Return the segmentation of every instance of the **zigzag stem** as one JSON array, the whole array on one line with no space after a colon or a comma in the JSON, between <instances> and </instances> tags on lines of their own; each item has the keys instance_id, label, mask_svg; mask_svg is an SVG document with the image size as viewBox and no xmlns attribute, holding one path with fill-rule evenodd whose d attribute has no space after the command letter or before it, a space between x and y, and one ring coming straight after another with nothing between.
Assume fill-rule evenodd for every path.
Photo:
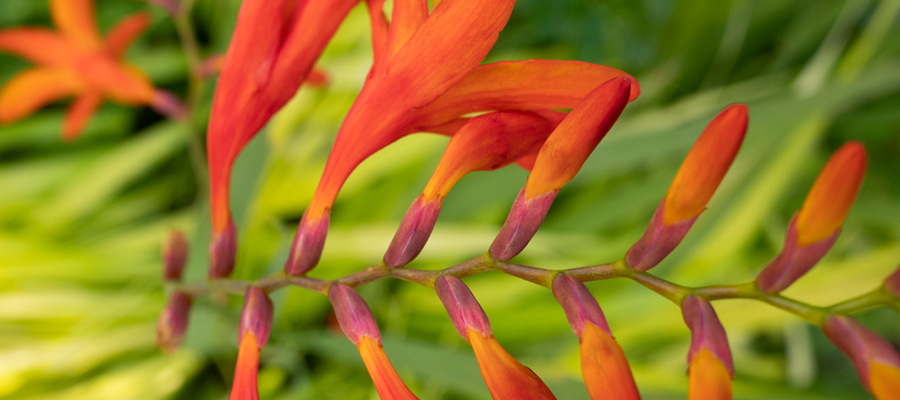
<instances>
[{"instance_id":1,"label":"zigzag stem","mask_svg":"<svg viewBox=\"0 0 900 400\"><path fill-rule=\"evenodd\" d=\"M297 286L326 295L332 284L339 283L355 287L386 278L400 279L433 288L435 280L442 275L451 275L462 278L490 271L496 271L549 288L557 274L564 273L584 282L620 278L628 278L650 289L678 305L689 293L712 301L730 299L751 299L766 303L795 315L817 326L822 326L826 317L831 314L852 314L877 307L887 307L900 311L900 302L881 287L860 296L825 307L814 306L776 293L767 293L760 290L754 281L739 284L687 287L669 281L647 272L633 271L621 260L616 262L563 270L552 270L512 263L496 262L488 253L442 270L421 270L403 267L390 268L382 262L350 275L334 280L326 280L304 276L288 276L281 272L255 281L222 279L188 283L171 282L172 289L183 291L193 297L222 293L244 295L248 286L256 286L268 292L276 291L287 286Z\"/></svg>"}]
</instances>

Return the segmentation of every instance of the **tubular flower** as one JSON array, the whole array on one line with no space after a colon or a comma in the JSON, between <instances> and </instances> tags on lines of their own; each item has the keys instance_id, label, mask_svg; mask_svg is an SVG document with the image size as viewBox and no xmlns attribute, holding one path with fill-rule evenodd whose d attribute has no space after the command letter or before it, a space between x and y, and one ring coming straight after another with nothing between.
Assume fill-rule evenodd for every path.
<instances>
[{"instance_id":1,"label":"tubular flower","mask_svg":"<svg viewBox=\"0 0 900 400\"><path fill-rule=\"evenodd\" d=\"M357 292L348 286L341 284L335 284L328 290L328 296L334 308L336 317L343 332L358 348L365 365L382 400L417 400L416 396L408 389L394 369L383 349L380 333L371 311Z\"/></svg>"},{"instance_id":2,"label":"tubular flower","mask_svg":"<svg viewBox=\"0 0 900 400\"><path fill-rule=\"evenodd\" d=\"M894 347L887 341L866 328L851 317L845 316L832 315L827 318L823 328L825 334L851 361L855 367L862 383L878 400L895 400L900 399L900 355Z\"/></svg>"},{"instance_id":3,"label":"tubular flower","mask_svg":"<svg viewBox=\"0 0 900 400\"><path fill-rule=\"evenodd\" d=\"M592 91L572 110L547 139L536 156L533 168L525 187L519 194L514 203L507 219L490 248L490 253L496 260L505 261L517 256L536 233L559 189L575 176L594 149L611 128L623 110L629 99L632 88L631 81L626 78L614 78L598 86Z\"/></svg>"},{"instance_id":4,"label":"tubular flower","mask_svg":"<svg viewBox=\"0 0 900 400\"><path fill-rule=\"evenodd\" d=\"M640 397L624 352L613 337L598 303L582 282L564 273L560 273L553 281L552 288L554 295L563 308L573 332L578 336L580 341L582 374L590 396L593 400L606 399L632 400Z\"/></svg>"},{"instance_id":5,"label":"tubular flower","mask_svg":"<svg viewBox=\"0 0 900 400\"><path fill-rule=\"evenodd\" d=\"M792 219L789 225L784 247L780 254L764 268L757 278L757 283L760 289L767 292L779 292L785 289L811 269L830 249L840 232L840 228L857 194L866 170L866 151L859 142L850 142L841 147L828 161L818 176L801 209Z\"/></svg>"},{"instance_id":6,"label":"tubular flower","mask_svg":"<svg viewBox=\"0 0 900 400\"><path fill-rule=\"evenodd\" d=\"M185 333L188 325L189 315L192 301L189 295L181 291L175 291L172 294L158 321L157 332L157 343L159 347L165 351L169 352L173 351L181 345Z\"/></svg>"},{"instance_id":7,"label":"tubular flower","mask_svg":"<svg viewBox=\"0 0 900 400\"><path fill-rule=\"evenodd\" d=\"M232 164L243 148L265 124L293 95L309 74L315 61L346 15L359 0L312 0L300 2L293 0L247 0L242 3L233 37L222 64L221 74L214 98L207 139L213 227L211 254L210 276L216 278L228 276L234 268L236 237L229 209L229 188Z\"/></svg>"},{"instance_id":8,"label":"tubular flower","mask_svg":"<svg viewBox=\"0 0 900 400\"><path fill-rule=\"evenodd\" d=\"M331 208L343 184L359 163L377 151L406 135L417 132L453 133L448 127L459 126L460 118L473 112L505 110L539 110L574 107L592 88L612 78L631 76L611 68L579 62L537 60L499 63L477 66L492 47L512 10L514 0L448 0L438 3L429 15L426 0L395 1L392 22L388 25L381 10L382 0L369 1L372 23L375 60L360 95L344 120L314 196L301 221L285 269L290 276L304 274L317 264L324 242ZM638 96L639 88L633 84L630 98Z\"/></svg>"},{"instance_id":9,"label":"tubular flower","mask_svg":"<svg viewBox=\"0 0 900 400\"><path fill-rule=\"evenodd\" d=\"M0 123L10 123L26 117L45 105L69 96L75 97L66 114L62 133L65 140L76 139L105 98L126 105L150 105L158 110L178 114L181 107L173 97L156 91L151 83L139 70L123 61L124 54L130 44L150 24L150 14L138 13L124 19L111 29L106 38L101 37L95 21L93 0L50 0L51 15L58 32L42 28L15 28L0 31L0 50L28 59L38 65L17 75L0 90Z\"/></svg>"},{"instance_id":10,"label":"tubular flower","mask_svg":"<svg viewBox=\"0 0 900 400\"><path fill-rule=\"evenodd\" d=\"M493 336L489 322L483 310L467 286L458 278L448 275L441 275L435 283L435 290L445 307L456 330L473 348L483 378L493 399L556 399L543 382L533 371L516 360L503 349Z\"/></svg>"},{"instance_id":11,"label":"tubular flower","mask_svg":"<svg viewBox=\"0 0 900 400\"><path fill-rule=\"evenodd\" d=\"M715 400L732 399L733 362L725 331L709 301L689 294L682 302L682 311L683 317L691 332L692 336L691 345L688 356L689 371L689 384L688 395L690 400Z\"/></svg>"},{"instance_id":12,"label":"tubular flower","mask_svg":"<svg viewBox=\"0 0 900 400\"><path fill-rule=\"evenodd\" d=\"M392 267L405 265L417 256L427 241L434 227L443 199L458 180L470 172L496 170L530 154L536 153L546 138L566 114L547 110L541 115L531 112L503 111L486 114L469 119L451 139L443 156L422 194L416 198L408 210L384 257L385 264Z\"/></svg>"},{"instance_id":13,"label":"tubular flower","mask_svg":"<svg viewBox=\"0 0 900 400\"><path fill-rule=\"evenodd\" d=\"M229 400L258 400L257 378L260 352L265 346L270 334L273 316L273 304L263 290L257 287L252 286L247 289L239 327L239 340L240 344L235 376Z\"/></svg>"},{"instance_id":14,"label":"tubular flower","mask_svg":"<svg viewBox=\"0 0 900 400\"><path fill-rule=\"evenodd\" d=\"M687 155L673 181L666 195L657 208L644 234L627 253L625 259L630 268L640 271L645 271L655 266L671 253L689 231L699 214L703 211L730 167L743 141L748 125L748 116L747 107L741 103L728 107L716 116L704 130Z\"/></svg>"}]
</instances>

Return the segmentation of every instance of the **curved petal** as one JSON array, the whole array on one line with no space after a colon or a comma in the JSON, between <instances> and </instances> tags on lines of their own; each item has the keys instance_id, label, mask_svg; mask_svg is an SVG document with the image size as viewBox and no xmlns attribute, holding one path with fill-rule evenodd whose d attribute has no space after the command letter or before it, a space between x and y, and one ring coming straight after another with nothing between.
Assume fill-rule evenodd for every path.
<instances>
[{"instance_id":1,"label":"curved petal","mask_svg":"<svg viewBox=\"0 0 900 400\"><path fill-rule=\"evenodd\" d=\"M419 400L410 390L401 379L391 364L380 344L370 337L366 336L360 336L358 348L365 365L382 400Z\"/></svg>"},{"instance_id":2,"label":"curved petal","mask_svg":"<svg viewBox=\"0 0 900 400\"><path fill-rule=\"evenodd\" d=\"M70 67L83 54L73 45L71 41L56 32L41 28L18 28L0 31L0 51L8 52L36 63L51 67Z\"/></svg>"},{"instance_id":3,"label":"curved petal","mask_svg":"<svg viewBox=\"0 0 900 400\"><path fill-rule=\"evenodd\" d=\"M148 27L151 22L151 15L146 12L138 12L123 19L111 28L107 36L106 45L110 54L117 58L122 58L129 47L138 36Z\"/></svg>"},{"instance_id":4,"label":"curved petal","mask_svg":"<svg viewBox=\"0 0 900 400\"><path fill-rule=\"evenodd\" d=\"M467 336L478 361L482 376L494 400L529 399L535 400L546 399L556 399L541 379L529 368L521 364L502 348L492 335L488 336L472 329L468 328Z\"/></svg>"},{"instance_id":5,"label":"curved petal","mask_svg":"<svg viewBox=\"0 0 900 400\"><path fill-rule=\"evenodd\" d=\"M89 91L77 97L68 108L63 125L63 139L69 141L76 139L80 134L89 121L91 117L100 106L103 99L100 93L95 91Z\"/></svg>"},{"instance_id":6,"label":"curved petal","mask_svg":"<svg viewBox=\"0 0 900 400\"><path fill-rule=\"evenodd\" d=\"M80 46L87 49L94 50L102 48L103 42L97 28L97 24L94 17L94 0L51 0L50 7L53 20L59 31L64 35Z\"/></svg>"},{"instance_id":7,"label":"curved petal","mask_svg":"<svg viewBox=\"0 0 900 400\"><path fill-rule=\"evenodd\" d=\"M40 108L56 100L79 93L85 86L78 76L67 70L37 68L27 70L19 74L9 81L0 91L0 123L9 123L31 114Z\"/></svg>"}]
</instances>

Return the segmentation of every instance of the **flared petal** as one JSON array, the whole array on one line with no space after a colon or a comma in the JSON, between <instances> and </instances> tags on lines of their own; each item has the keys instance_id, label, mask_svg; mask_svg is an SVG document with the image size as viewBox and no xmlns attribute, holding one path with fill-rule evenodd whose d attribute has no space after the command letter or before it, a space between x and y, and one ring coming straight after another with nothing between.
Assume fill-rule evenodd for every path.
<instances>
[{"instance_id":1,"label":"flared petal","mask_svg":"<svg viewBox=\"0 0 900 400\"><path fill-rule=\"evenodd\" d=\"M61 33L83 48L90 50L97 50L102 48L103 42L99 33L94 15L94 0L51 0L50 5L51 14L55 25Z\"/></svg>"},{"instance_id":2,"label":"flared petal","mask_svg":"<svg viewBox=\"0 0 900 400\"><path fill-rule=\"evenodd\" d=\"M666 195L663 225L670 225L696 217L703 211L730 167L743 141L748 125L747 107L741 104L729 106L712 120L694 144L677 173Z\"/></svg>"},{"instance_id":3,"label":"flared petal","mask_svg":"<svg viewBox=\"0 0 900 400\"><path fill-rule=\"evenodd\" d=\"M817 242L829 236L840 228L855 199L866 170L867 159L864 147L858 142L849 142L834 153L818 176L797 216L797 244L803 246Z\"/></svg>"},{"instance_id":4,"label":"flared petal","mask_svg":"<svg viewBox=\"0 0 900 400\"><path fill-rule=\"evenodd\" d=\"M612 399L619 400L636 400L640 398L629 364L623 350L613 337L603 330L592 323L586 321L580 343L582 375L592 400Z\"/></svg>"},{"instance_id":5,"label":"flared petal","mask_svg":"<svg viewBox=\"0 0 900 400\"><path fill-rule=\"evenodd\" d=\"M419 28L425 21L428 16L428 4L427 0L395 0L393 4L392 16L389 28L389 32L386 53L383 57L389 58L396 54L399 50Z\"/></svg>"},{"instance_id":6,"label":"flared petal","mask_svg":"<svg viewBox=\"0 0 900 400\"><path fill-rule=\"evenodd\" d=\"M73 45L71 41L56 32L41 28L17 28L0 31L0 50L26 59L38 64L49 67L71 68L84 53Z\"/></svg>"},{"instance_id":7,"label":"flared petal","mask_svg":"<svg viewBox=\"0 0 900 400\"><path fill-rule=\"evenodd\" d=\"M688 400L728 400L732 399L732 380L731 375L727 367L715 356L711 352L704 348L699 351L694 357L689 366L689 379Z\"/></svg>"},{"instance_id":8,"label":"flared petal","mask_svg":"<svg viewBox=\"0 0 900 400\"><path fill-rule=\"evenodd\" d=\"M421 126L437 124L473 112L496 110L572 109L589 93L599 85L613 78L628 78L631 83L629 101L634 100L640 93L639 85L631 75L610 67L577 61L541 60L495 62L477 67L433 102L421 110Z\"/></svg>"},{"instance_id":9,"label":"flared petal","mask_svg":"<svg viewBox=\"0 0 900 400\"><path fill-rule=\"evenodd\" d=\"M137 37L139 37L152 21L151 15L146 12L138 12L127 17L121 20L111 28L107 36L106 43L108 52L115 58L122 58L127 50Z\"/></svg>"},{"instance_id":10,"label":"flared petal","mask_svg":"<svg viewBox=\"0 0 900 400\"><path fill-rule=\"evenodd\" d=\"M75 98L75 99L69 107L66 114L63 126L63 139L69 141L76 139L84 129L91 117L102 104L103 99L100 93L95 91L88 91Z\"/></svg>"},{"instance_id":11,"label":"flared petal","mask_svg":"<svg viewBox=\"0 0 900 400\"><path fill-rule=\"evenodd\" d=\"M257 377L258 373L260 350L257 346L257 341L252 332L247 331L243 336L241 341L232 389L228 400L259 400Z\"/></svg>"},{"instance_id":12,"label":"flared petal","mask_svg":"<svg viewBox=\"0 0 900 400\"><path fill-rule=\"evenodd\" d=\"M468 328L467 336L478 361L482 376L494 400L556 399L544 383L532 370L518 362L507 352L500 345L492 335L486 335L478 331Z\"/></svg>"},{"instance_id":13,"label":"flared petal","mask_svg":"<svg viewBox=\"0 0 900 400\"><path fill-rule=\"evenodd\" d=\"M74 95L84 90L85 84L79 77L70 71L62 69L34 68L25 71L17 75L6 84L0 91L0 123L7 123L15 121L33 113L43 106L68 96Z\"/></svg>"},{"instance_id":14,"label":"flared petal","mask_svg":"<svg viewBox=\"0 0 900 400\"><path fill-rule=\"evenodd\" d=\"M870 389L875 398L879 400L900 400L900 367L876 362L872 362L869 366L870 379L869 384Z\"/></svg>"},{"instance_id":15,"label":"flared petal","mask_svg":"<svg viewBox=\"0 0 900 400\"><path fill-rule=\"evenodd\" d=\"M359 341L358 348L364 363L382 400L419 400L410 390L401 379L395 370L384 352L382 346L373 339L367 336L361 336Z\"/></svg>"}]
</instances>

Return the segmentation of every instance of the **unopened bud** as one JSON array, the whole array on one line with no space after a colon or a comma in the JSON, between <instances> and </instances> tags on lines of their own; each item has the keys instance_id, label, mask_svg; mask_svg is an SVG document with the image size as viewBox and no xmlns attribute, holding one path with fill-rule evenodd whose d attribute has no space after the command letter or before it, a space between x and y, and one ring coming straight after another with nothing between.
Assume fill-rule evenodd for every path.
<instances>
[{"instance_id":1,"label":"unopened bud","mask_svg":"<svg viewBox=\"0 0 900 400\"><path fill-rule=\"evenodd\" d=\"M604 315L597 301L582 282L564 273L560 273L554 279L552 285L552 291L556 299L564 309L567 319L573 331L577 336L582 337L585 327L585 323L589 322L612 336Z\"/></svg>"},{"instance_id":2,"label":"unopened bud","mask_svg":"<svg viewBox=\"0 0 900 400\"><path fill-rule=\"evenodd\" d=\"M708 300L689 294L681 303L683 317L691 332L691 344L688 356L688 364L692 363L696 357L702 350L706 350L718 359L733 377L734 372L731 352L728 343L726 333L713 308Z\"/></svg>"},{"instance_id":3,"label":"unopened bud","mask_svg":"<svg viewBox=\"0 0 900 400\"><path fill-rule=\"evenodd\" d=\"M213 279L224 278L228 277L233 271L235 265L236 249L237 244L236 235L236 230L233 222L229 219L225 228L220 233L214 233L210 246L210 262L209 277Z\"/></svg>"},{"instance_id":4,"label":"unopened bud","mask_svg":"<svg viewBox=\"0 0 900 400\"><path fill-rule=\"evenodd\" d=\"M162 256L164 267L164 281L171 282L181 280L185 264L188 254L188 241L184 233L179 230L172 230L169 234L163 246L162 252Z\"/></svg>"},{"instance_id":5,"label":"unopened bud","mask_svg":"<svg viewBox=\"0 0 900 400\"><path fill-rule=\"evenodd\" d=\"M660 202L643 235L627 252L625 258L626 264L632 269L638 271L646 271L656 266L677 247L689 231L698 216L667 225L664 223L665 217L665 199Z\"/></svg>"},{"instance_id":6,"label":"unopened bud","mask_svg":"<svg viewBox=\"0 0 900 400\"><path fill-rule=\"evenodd\" d=\"M834 232L829 236L817 242L803 246L798 245L797 234L797 217L795 216L789 225L784 247L779 255L765 267L757 277L757 285L762 292L776 293L785 289L810 270L830 249L838 237L839 231Z\"/></svg>"},{"instance_id":7,"label":"unopened bud","mask_svg":"<svg viewBox=\"0 0 900 400\"><path fill-rule=\"evenodd\" d=\"M900 356L894 346L852 318L847 316L832 315L827 318L823 328L825 334L833 344L849 358L855 367L860 379L867 389L879 400L895 399L900 390Z\"/></svg>"},{"instance_id":8,"label":"unopened bud","mask_svg":"<svg viewBox=\"0 0 900 400\"><path fill-rule=\"evenodd\" d=\"M407 211L384 257L385 263L390 267L399 267L407 264L417 257L427 242L434 227L441 208L441 201L437 199L430 201L424 201L421 194L413 202Z\"/></svg>"},{"instance_id":9,"label":"unopened bud","mask_svg":"<svg viewBox=\"0 0 900 400\"><path fill-rule=\"evenodd\" d=\"M257 341L257 348L262 349L266 344L270 335L273 318L273 303L262 289L255 286L251 286L247 288L239 326L239 344L243 339L244 335L249 331Z\"/></svg>"},{"instance_id":10,"label":"unopened bud","mask_svg":"<svg viewBox=\"0 0 900 400\"><path fill-rule=\"evenodd\" d=\"M457 277L450 275L441 275L435 282L435 289L438 296L445 307L456 330L463 338L468 339L468 330L470 329L478 332L485 336L491 336L492 332L489 321L483 309L477 301L469 288Z\"/></svg>"},{"instance_id":11,"label":"unopened bud","mask_svg":"<svg viewBox=\"0 0 900 400\"><path fill-rule=\"evenodd\" d=\"M159 347L165 351L170 352L179 347L182 343L184 335L187 329L191 304L191 298L185 293L181 291L175 291L172 294L158 321L157 332L157 343Z\"/></svg>"},{"instance_id":12,"label":"unopened bud","mask_svg":"<svg viewBox=\"0 0 900 400\"><path fill-rule=\"evenodd\" d=\"M540 227L558 191L552 191L540 194L530 199L526 199L526 189L522 189L516 198L508 216L503 226L490 247L490 253L493 258L500 261L508 261L520 253L527 245Z\"/></svg>"},{"instance_id":13,"label":"unopened bud","mask_svg":"<svg viewBox=\"0 0 900 400\"><path fill-rule=\"evenodd\" d=\"M316 266L319 262L327 234L330 217L328 212L314 220L308 220L307 216L308 210L304 214L300 222L290 250L289 256L284 268L286 274L290 276L297 276L305 274Z\"/></svg>"},{"instance_id":14,"label":"unopened bud","mask_svg":"<svg viewBox=\"0 0 900 400\"><path fill-rule=\"evenodd\" d=\"M360 295L352 288L346 285L340 284L333 284L328 291L328 297L334 309L336 317L341 328L344 333L355 345L359 346L361 337L367 337L373 339L380 346L382 342L379 329L371 311Z\"/></svg>"}]
</instances>

